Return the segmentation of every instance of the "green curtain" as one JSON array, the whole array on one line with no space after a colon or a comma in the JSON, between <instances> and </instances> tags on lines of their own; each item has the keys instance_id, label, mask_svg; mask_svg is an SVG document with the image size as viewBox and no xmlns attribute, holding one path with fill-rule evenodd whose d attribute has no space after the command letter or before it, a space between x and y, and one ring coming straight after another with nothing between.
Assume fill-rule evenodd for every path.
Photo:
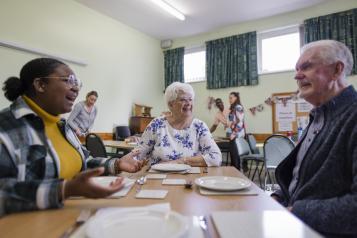
<instances>
[{"instance_id":1,"label":"green curtain","mask_svg":"<svg viewBox=\"0 0 357 238\"><path fill-rule=\"evenodd\" d=\"M165 88L172 83L177 81L180 82L184 82L184 48L182 47L178 48L164 51L164 70Z\"/></svg>"},{"instance_id":2,"label":"green curtain","mask_svg":"<svg viewBox=\"0 0 357 238\"><path fill-rule=\"evenodd\" d=\"M349 47L352 52L354 60L354 66L351 74L357 74L357 9L352 9L350 10L336 13L309 19L305 20L304 23L305 43L325 39L331 39L339 41L345 44Z\"/></svg>"},{"instance_id":3,"label":"green curtain","mask_svg":"<svg viewBox=\"0 0 357 238\"><path fill-rule=\"evenodd\" d=\"M257 47L256 32L250 32L244 34L232 36L206 42L206 66L207 88L210 89L233 87L249 85L258 85L257 58Z\"/></svg>"}]
</instances>

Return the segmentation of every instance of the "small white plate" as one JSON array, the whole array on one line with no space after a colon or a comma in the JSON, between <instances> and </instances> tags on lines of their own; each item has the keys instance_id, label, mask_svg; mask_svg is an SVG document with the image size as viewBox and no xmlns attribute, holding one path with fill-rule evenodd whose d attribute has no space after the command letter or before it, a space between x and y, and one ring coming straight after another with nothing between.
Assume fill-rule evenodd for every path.
<instances>
[{"instance_id":1,"label":"small white plate","mask_svg":"<svg viewBox=\"0 0 357 238\"><path fill-rule=\"evenodd\" d=\"M172 172L183 171L190 170L191 168L191 166L186 164L181 164L163 163L158 163L160 164L156 164L150 167L153 169L159 171L168 172Z\"/></svg>"},{"instance_id":2,"label":"small white plate","mask_svg":"<svg viewBox=\"0 0 357 238\"><path fill-rule=\"evenodd\" d=\"M201 187L208 189L220 191L232 191L239 190L247 188L251 186L251 182L247 180L240 178L236 177L216 176L205 176L207 177L202 177L198 178L195 180L195 184Z\"/></svg>"},{"instance_id":3,"label":"small white plate","mask_svg":"<svg viewBox=\"0 0 357 238\"><path fill-rule=\"evenodd\" d=\"M156 238L167 238L165 237L178 238L185 237L189 227L188 221L181 215L173 211L168 212L153 210L146 208L134 208L130 209L127 209L110 213L97 215L88 221L88 225L86 231L87 236L91 238L112 238L116 237L135 238L144 238L152 236Z\"/></svg>"}]
</instances>

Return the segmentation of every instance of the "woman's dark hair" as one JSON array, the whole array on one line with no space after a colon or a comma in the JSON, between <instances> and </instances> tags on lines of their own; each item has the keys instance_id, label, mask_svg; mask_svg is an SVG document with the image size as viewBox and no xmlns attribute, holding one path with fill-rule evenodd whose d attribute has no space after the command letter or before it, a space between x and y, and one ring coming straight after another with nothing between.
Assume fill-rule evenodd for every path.
<instances>
[{"instance_id":1,"label":"woman's dark hair","mask_svg":"<svg viewBox=\"0 0 357 238\"><path fill-rule=\"evenodd\" d=\"M30 61L23 66L20 72L20 78L16 77L10 77L5 81L2 89L6 98L11 101L15 101L19 96L25 93L29 95L33 95L34 93L33 83L34 79L38 78L45 77L53 73L58 66L63 65L67 65L62 62L58 60L50 58L38 58Z\"/></svg>"},{"instance_id":2,"label":"woman's dark hair","mask_svg":"<svg viewBox=\"0 0 357 238\"><path fill-rule=\"evenodd\" d=\"M91 91L87 93L86 98L87 98L93 95L97 97L98 99L98 93L95 91Z\"/></svg>"},{"instance_id":3,"label":"woman's dark hair","mask_svg":"<svg viewBox=\"0 0 357 238\"><path fill-rule=\"evenodd\" d=\"M231 103L230 110L231 111L233 111L238 104L241 105L240 99L239 92L231 92L230 95L232 95L236 97L236 99L234 103L232 105Z\"/></svg>"}]
</instances>

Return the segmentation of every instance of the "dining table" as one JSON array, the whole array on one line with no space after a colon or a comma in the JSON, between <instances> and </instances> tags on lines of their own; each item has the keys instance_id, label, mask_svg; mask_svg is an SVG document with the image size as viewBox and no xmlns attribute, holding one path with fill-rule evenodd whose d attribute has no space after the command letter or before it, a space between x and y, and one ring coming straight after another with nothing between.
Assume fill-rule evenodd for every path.
<instances>
[{"instance_id":1,"label":"dining table","mask_svg":"<svg viewBox=\"0 0 357 238\"><path fill-rule=\"evenodd\" d=\"M110 140L103 140L103 143L105 147L108 147L116 149L121 149L130 150L134 149L137 145L137 143L124 141Z\"/></svg>"},{"instance_id":2,"label":"dining table","mask_svg":"<svg viewBox=\"0 0 357 238\"><path fill-rule=\"evenodd\" d=\"M148 180L142 185L134 184L126 196L118 198L90 199L80 198L65 200L63 208L47 210L26 212L10 214L0 218L0 236L13 238L20 237L47 237L45 238L59 237L70 227L74 224L81 210L86 209L90 209L94 212L101 208L116 207L133 207L144 206L163 203L169 203L172 210L186 216L208 216L208 230L212 238L220 236L210 216L213 212L222 211L245 211L250 212L279 211L288 216L294 216L252 182L249 189L255 194L251 195L223 195L209 196L201 194L198 186L193 183L192 188L186 188L182 186L163 185L161 180ZM231 166L226 166L222 167L210 167L205 170L201 167L198 173L191 174L167 173L167 178L180 179L184 179L189 182L193 182L198 178L208 176L226 176L240 178L247 180L249 179L235 168ZM134 198L140 185L140 189L164 189L168 191L167 196L163 199L142 199ZM142 170L136 173L122 173L121 176L137 180L139 178L150 173L149 168L145 166ZM299 220L294 218L304 232L311 229Z\"/></svg>"}]
</instances>

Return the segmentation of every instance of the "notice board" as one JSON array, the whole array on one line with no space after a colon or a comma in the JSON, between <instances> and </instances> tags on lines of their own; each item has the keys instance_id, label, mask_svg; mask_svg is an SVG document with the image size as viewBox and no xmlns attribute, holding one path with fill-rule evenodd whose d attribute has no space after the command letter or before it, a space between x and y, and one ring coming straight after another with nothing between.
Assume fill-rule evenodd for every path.
<instances>
[{"instance_id":1,"label":"notice board","mask_svg":"<svg viewBox=\"0 0 357 238\"><path fill-rule=\"evenodd\" d=\"M285 134L290 131L297 134L298 127L301 126L303 130L308 125L309 121L309 114L312 108L312 105L303 99L297 98L296 92L285 92L281 93L276 93L272 94L272 111L273 133Z\"/></svg>"}]
</instances>

